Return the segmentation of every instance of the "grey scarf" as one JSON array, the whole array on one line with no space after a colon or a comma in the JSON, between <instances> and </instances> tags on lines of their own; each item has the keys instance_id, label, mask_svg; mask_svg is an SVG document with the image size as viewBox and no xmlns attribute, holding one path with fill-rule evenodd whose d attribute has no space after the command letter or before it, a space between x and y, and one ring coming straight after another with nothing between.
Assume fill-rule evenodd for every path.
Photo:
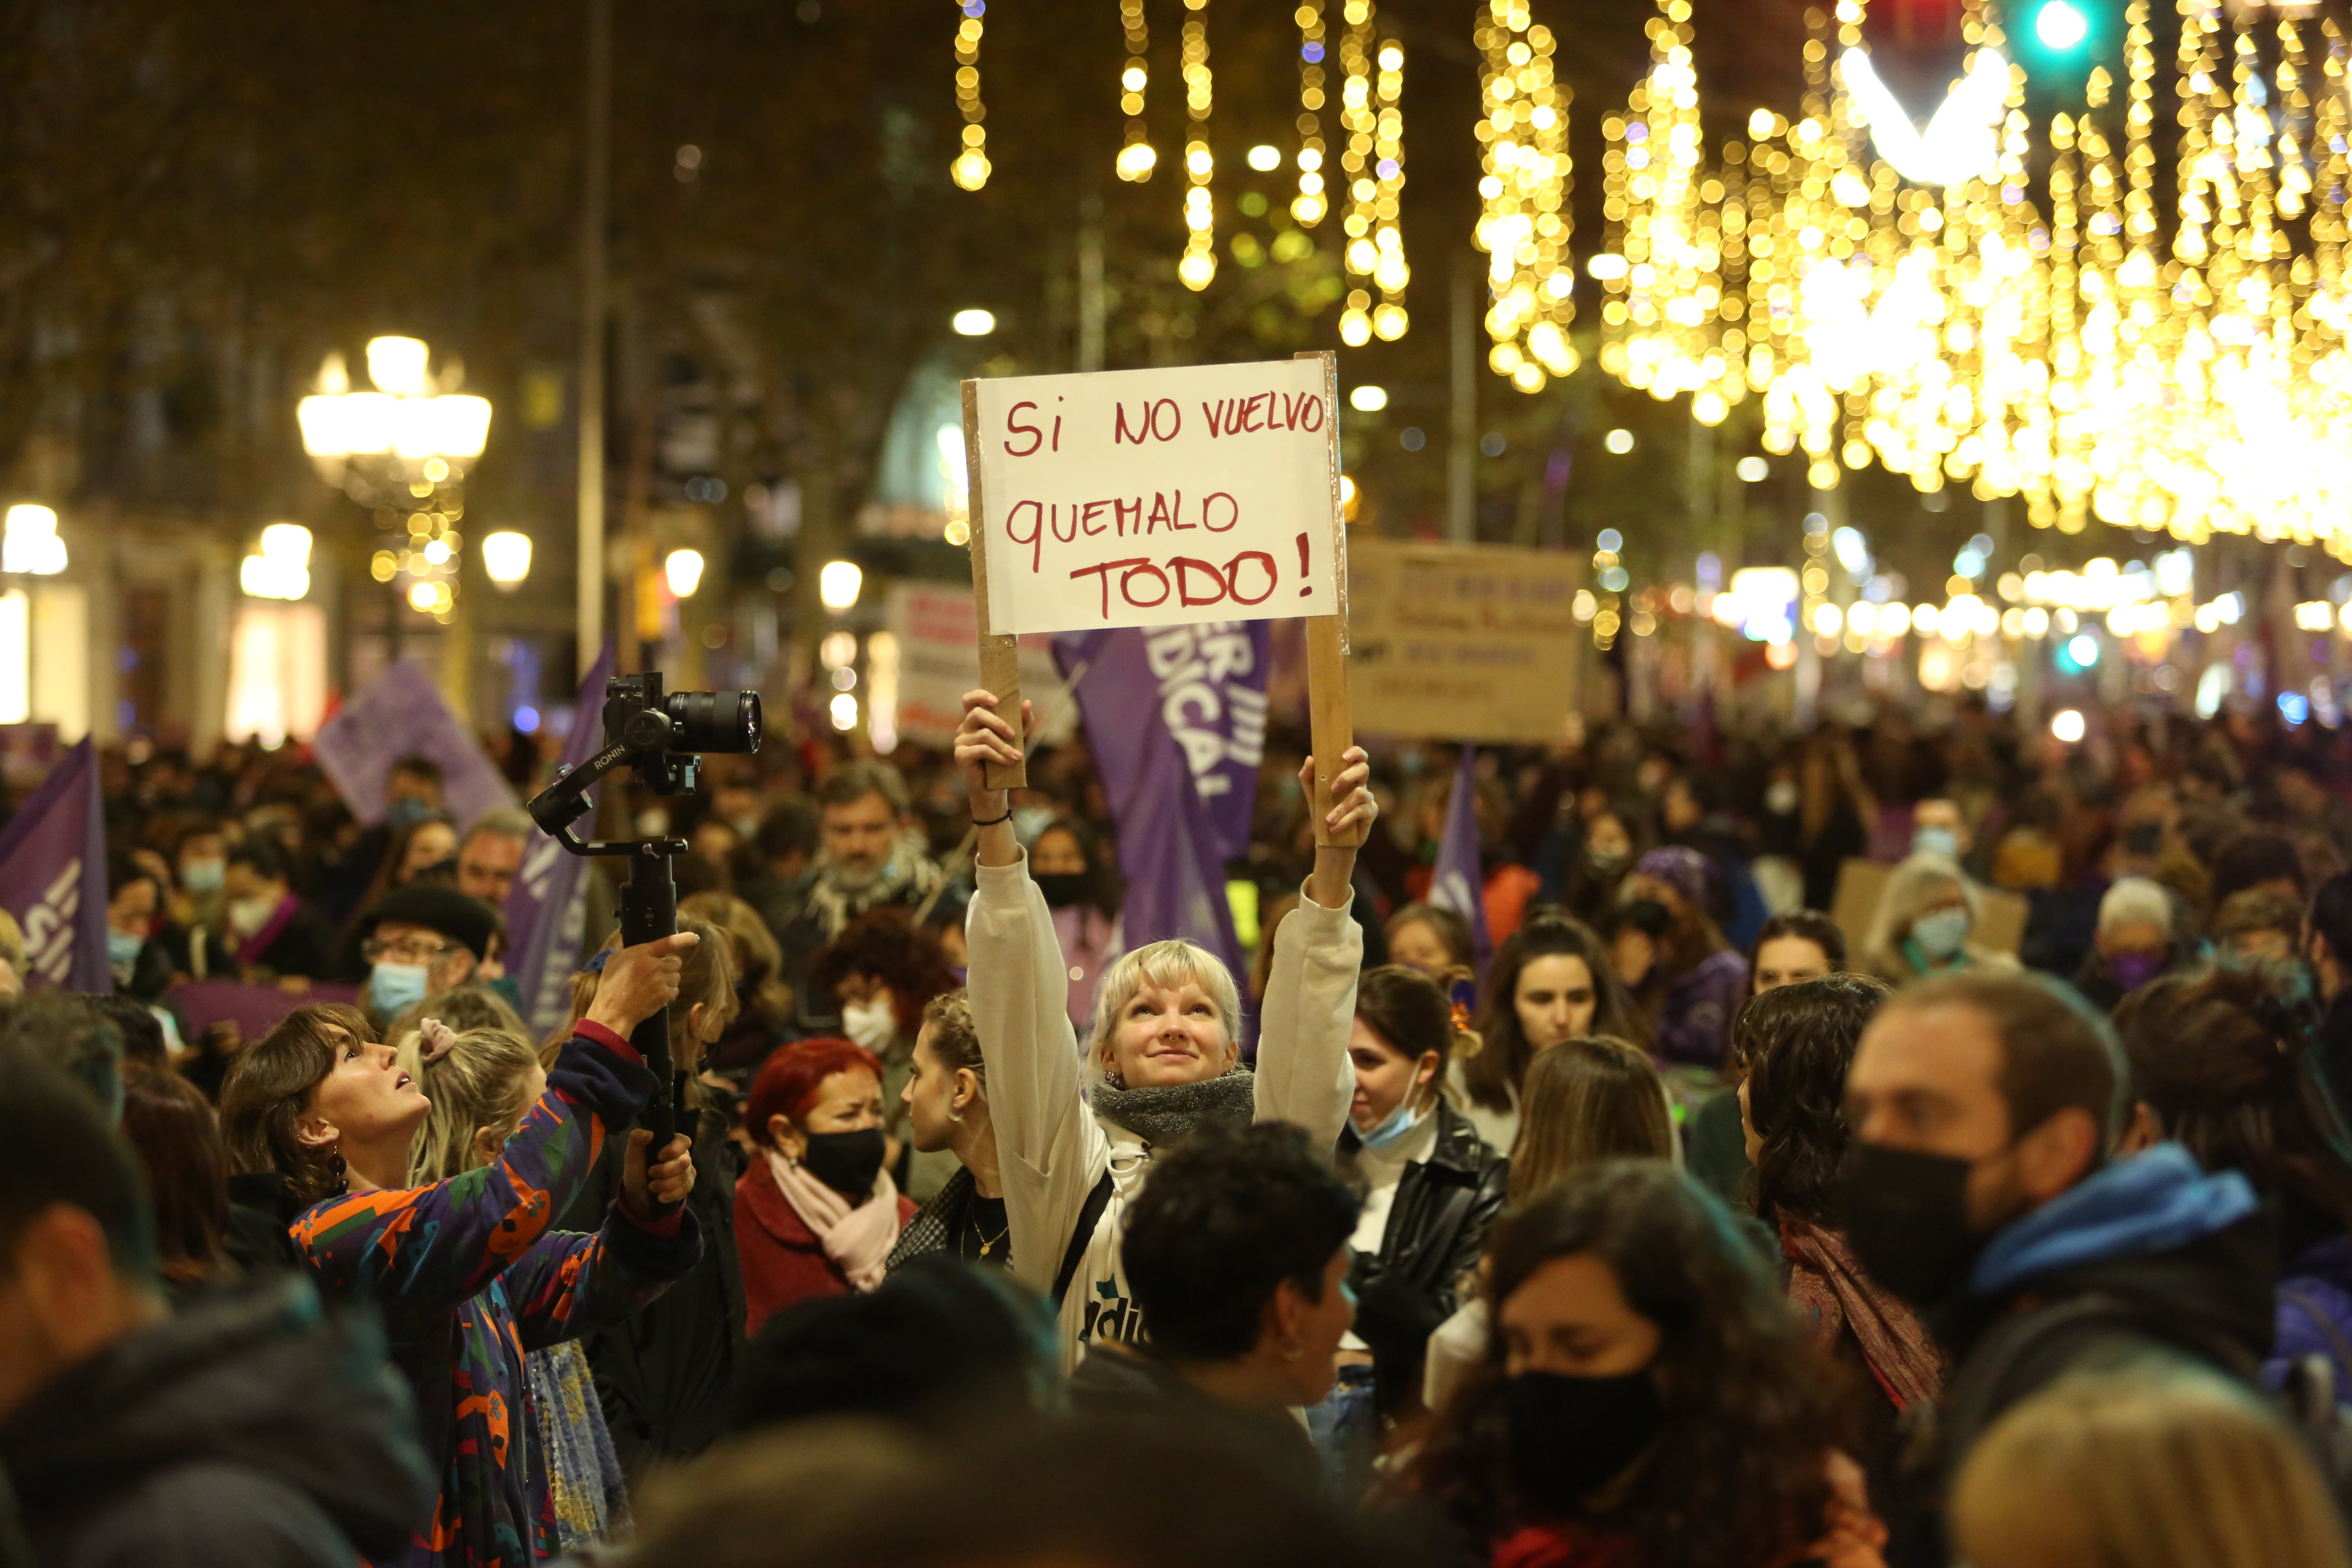
<instances>
[{"instance_id":1,"label":"grey scarf","mask_svg":"<svg viewBox=\"0 0 2352 1568\"><path fill-rule=\"evenodd\" d=\"M1239 1128L1249 1125L1255 1117L1254 1076L1249 1067L1238 1066L1221 1077L1192 1083L1130 1089L1107 1079L1087 1092L1088 1104L1101 1116L1133 1132L1149 1144L1161 1144L1179 1138L1205 1123Z\"/></svg>"}]
</instances>

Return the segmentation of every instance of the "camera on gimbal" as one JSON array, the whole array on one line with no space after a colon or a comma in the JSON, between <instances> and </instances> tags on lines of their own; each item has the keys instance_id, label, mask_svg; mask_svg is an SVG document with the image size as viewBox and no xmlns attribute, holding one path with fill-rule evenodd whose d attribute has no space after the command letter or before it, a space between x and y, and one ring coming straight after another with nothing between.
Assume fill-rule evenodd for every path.
<instances>
[{"instance_id":1,"label":"camera on gimbal","mask_svg":"<svg viewBox=\"0 0 2352 1568\"><path fill-rule=\"evenodd\" d=\"M761 700L755 690L664 692L660 672L610 678L603 711L605 744L584 763L562 773L527 804L536 823L572 854L631 857L632 872L620 895L623 944L639 945L677 932L677 892L670 858L688 850L686 840L670 837L583 841L572 826L592 808L586 791L608 773L625 765L650 792L665 796L691 793L699 786L701 752L746 753L757 752L761 735ZM633 1031L632 1042L660 1086L646 1117L656 1151L667 1145L673 1133L677 1089L672 1080L667 1015L658 1012Z\"/></svg>"}]
</instances>

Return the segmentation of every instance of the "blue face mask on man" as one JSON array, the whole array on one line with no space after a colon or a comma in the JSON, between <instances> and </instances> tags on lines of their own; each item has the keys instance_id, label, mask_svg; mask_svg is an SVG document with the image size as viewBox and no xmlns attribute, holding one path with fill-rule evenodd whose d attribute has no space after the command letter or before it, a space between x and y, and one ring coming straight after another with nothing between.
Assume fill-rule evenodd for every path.
<instances>
[{"instance_id":1,"label":"blue face mask on man","mask_svg":"<svg viewBox=\"0 0 2352 1568\"><path fill-rule=\"evenodd\" d=\"M144 939L135 933L123 932L110 928L107 934L107 949L110 966L116 969L126 969L134 964L144 946Z\"/></svg>"},{"instance_id":2,"label":"blue face mask on man","mask_svg":"<svg viewBox=\"0 0 2352 1568\"><path fill-rule=\"evenodd\" d=\"M364 995L368 1010L389 1021L425 997L428 993L429 971L426 965L386 961L377 963L372 969Z\"/></svg>"}]
</instances>

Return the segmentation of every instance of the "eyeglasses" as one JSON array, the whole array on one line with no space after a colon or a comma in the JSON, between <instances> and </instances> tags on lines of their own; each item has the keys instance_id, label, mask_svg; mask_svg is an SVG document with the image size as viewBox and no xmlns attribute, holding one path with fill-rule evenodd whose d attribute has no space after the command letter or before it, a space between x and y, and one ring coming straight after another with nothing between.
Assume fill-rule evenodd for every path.
<instances>
[{"instance_id":1,"label":"eyeglasses","mask_svg":"<svg viewBox=\"0 0 2352 1568\"><path fill-rule=\"evenodd\" d=\"M431 965L454 951L453 944L422 937L408 937L394 941L373 939L364 943L362 950L363 957L371 963L387 961Z\"/></svg>"}]
</instances>

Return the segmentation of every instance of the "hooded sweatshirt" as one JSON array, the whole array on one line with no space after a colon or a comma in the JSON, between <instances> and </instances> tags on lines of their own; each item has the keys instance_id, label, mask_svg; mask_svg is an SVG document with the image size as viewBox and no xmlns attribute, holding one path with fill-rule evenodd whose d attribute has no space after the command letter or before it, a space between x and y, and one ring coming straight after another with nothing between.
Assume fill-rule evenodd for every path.
<instances>
[{"instance_id":1,"label":"hooded sweatshirt","mask_svg":"<svg viewBox=\"0 0 2352 1568\"><path fill-rule=\"evenodd\" d=\"M371 1314L324 1315L310 1282L289 1274L248 1293L204 1304L120 1342L45 1387L0 1427L0 1464L15 1486L38 1561L49 1568L110 1568L135 1564L200 1568L350 1568L356 1560L396 1561L431 1491L429 1468L415 1437L415 1413Z\"/></svg>"},{"instance_id":2,"label":"hooded sweatshirt","mask_svg":"<svg viewBox=\"0 0 2352 1568\"><path fill-rule=\"evenodd\" d=\"M1935 1326L1958 1363L1939 1406L1939 1445L1944 1473L1950 1477L1983 1429L2011 1406L2069 1371L2110 1367L2148 1355L2184 1357L2250 1380L2271 1345L2278 1265L2274 1222L2237 1172L2205 1174L2185 1147L2166 1143L2112 1164L1999 1232L1978 1258L1966 1303Z\"/></svg>"}]
</instances>

